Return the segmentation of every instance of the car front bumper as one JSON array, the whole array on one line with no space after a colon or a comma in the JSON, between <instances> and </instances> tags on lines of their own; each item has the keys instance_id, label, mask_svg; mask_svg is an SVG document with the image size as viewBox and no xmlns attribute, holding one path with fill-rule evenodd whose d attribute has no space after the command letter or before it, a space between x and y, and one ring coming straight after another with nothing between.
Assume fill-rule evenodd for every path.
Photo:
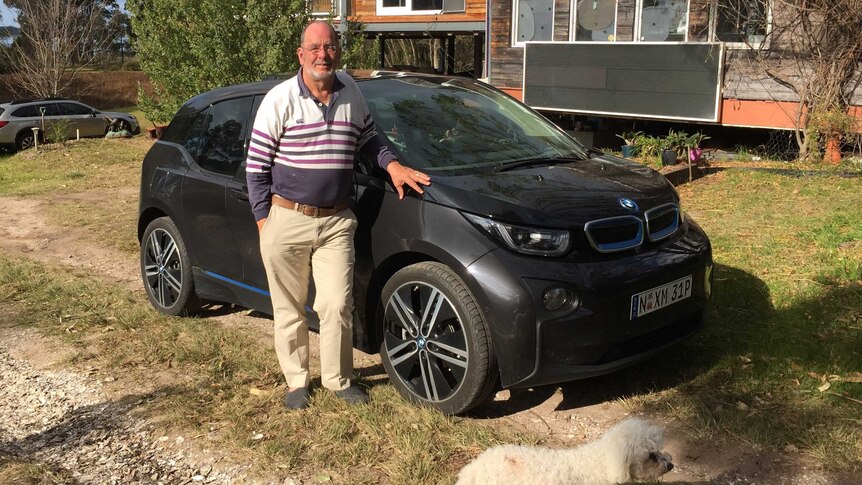
<instances>
[{"instance_id":1,"label":"car front bumper","mask_svg":"<svg viewBox=\"0 0 862 485\"><path fill-rule=\"evenodd\" d=\"M476 284L475 290L487 317L504 387L528 387L557 383L609 373L633 364L695 333L705 323L711 291L712 267L711 251L708 239L695 223L686 223L680 235L649 251L582 258L573 257L558 259L528 257L501 249L493 250L466 268ZM691 296L643 316L631 318L632 296L690 275L692 279ZM564 287L577 294L578 304L563 310L549 311L543 306L543 293L550 287Z\"/></svg>"}]
</instances>

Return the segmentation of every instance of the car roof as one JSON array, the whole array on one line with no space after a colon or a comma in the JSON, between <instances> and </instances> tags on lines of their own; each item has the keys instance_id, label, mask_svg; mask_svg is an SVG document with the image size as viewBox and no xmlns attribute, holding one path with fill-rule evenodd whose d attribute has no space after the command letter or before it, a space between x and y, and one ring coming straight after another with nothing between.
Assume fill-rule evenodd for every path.
<instances>
[{"instance_id":1,"label":"car roof","mask_svg":"<svg viewBox=\"0 0 862 485\"><path fill-rule=\"evenodd\" d=\"M219 101L236 97L267 93L272 88L288 79L293 78L295 74L271 76L261 81L234 85L219 88L194 96L181 107L176 115L186 115L198 112ZM347 71L357 82L361 82L373 79L407 77L439 78L444 80L453 78L449 76L400 71L368 70L351 70Z\"/></svg>"},{"instance_id":2,"label":"car roof","mask_svg":"<svg viewBox=\"0 0 862 485\"><path fill-rule=\"evenodd\" d=\"M8 103L11 105L17 105L22 104L43 102L54 101L75 101L67 98L31 98L27 99L12 100Z\"/></svg>"}]
</instances>

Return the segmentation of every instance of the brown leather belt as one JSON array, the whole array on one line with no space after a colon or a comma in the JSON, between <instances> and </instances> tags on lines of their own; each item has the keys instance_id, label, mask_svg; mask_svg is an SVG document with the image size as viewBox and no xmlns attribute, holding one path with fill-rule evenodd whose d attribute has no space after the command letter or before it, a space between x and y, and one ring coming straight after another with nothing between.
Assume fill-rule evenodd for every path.
<instances>
[{"instance_id":1,"label":"brown leather belt","mask_svg":"<svg viewBox=\"0 0 862 485\"><path fill-rule=\"evenodd\" d=\"M325 217L334 215L348 208L349 206L349 201L344 201L332 206L320 207L299 203L274 195L272 198L272 204L281 207L299 212L307 216L314 217Z\"/></svg>"}]
</instances>

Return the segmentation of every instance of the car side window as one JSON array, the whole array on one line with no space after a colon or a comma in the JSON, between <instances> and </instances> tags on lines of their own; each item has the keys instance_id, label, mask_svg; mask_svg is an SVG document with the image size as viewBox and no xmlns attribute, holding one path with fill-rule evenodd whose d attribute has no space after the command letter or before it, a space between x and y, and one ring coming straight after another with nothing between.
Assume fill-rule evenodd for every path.
<instances>
[{"instance_id":1,"label":"car side window","mask_svg":"<svg viewBox=\"0 0 862 485\"><path fill-rule=\"evenodd\" d=\"M61 116L60 110L57 103L46 103L37 105L37 109L40 113L44 107L44 116Z\"/></svg>"},{"instance_id":2,"label":"car side window","mask_svg":"<svg viewBox=\"0 0 862 485\"><path fill-rule=\"evenodd\" d=\"M24 118L25 117L34 117L41 116L35 105L29 105L25 106L15 109L11 114L11 116Z\"/></svg>"},{"instance_id":3,"label":"car side window","mask_svg":"<svg viewBox=\"0 0 862 485\"><path fill-rule=\"evenodd\" d=\"M215 104L210 107L205 126L202 131L203 150L197 159L198 163L203 169L222 174L233 175L241 165L244 159L246 134L251 109L254 97L245 97L225 101Z\"/></svg>"},{"instance_id":4,"label":"car side window","mask_svg":"<svg viewBox=\"0 0 862 485\"><path fill-rule=\"evenodd\" d=\"M92 109L82 105L75 103L59 103L60 112L64 115L89 115L92 113Z\"/></svg>"},{"instance_id":5,"label":"car side window","mask_svg":"<svg viewBox=\"0 0 862 485\"><path fill-rule=\"evenodd\" d=\"M186 136L182 139L181 143L195 160L198 161L203 150L205 140L203 134L204 129L209 123L209 113L211 108L207 108L194 116L188 124L188 128L186 132ZM178 123L179 120L175 120L171 124Z\"/></svg>"}]
</instances>

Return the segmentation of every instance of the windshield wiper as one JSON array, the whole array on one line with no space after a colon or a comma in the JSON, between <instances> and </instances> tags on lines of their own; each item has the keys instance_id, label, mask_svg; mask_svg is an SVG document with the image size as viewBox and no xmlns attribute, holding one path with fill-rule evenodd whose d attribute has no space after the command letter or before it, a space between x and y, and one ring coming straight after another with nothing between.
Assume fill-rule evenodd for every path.
<instances>
[{"instance_id":1,"label":"windshield wiper","mask_svg":"<svg viewBox=\"0 0 862 485\"><path fill-rule=\"evenodd\" d=\"M504 162L495 169L496 172L504 172L530 166L545 165L552 165L568 163L575 161L580 161L584 160L580 158L562 157L537 157L535 158L531 158Z\"/></svg>"}]
</instances>

